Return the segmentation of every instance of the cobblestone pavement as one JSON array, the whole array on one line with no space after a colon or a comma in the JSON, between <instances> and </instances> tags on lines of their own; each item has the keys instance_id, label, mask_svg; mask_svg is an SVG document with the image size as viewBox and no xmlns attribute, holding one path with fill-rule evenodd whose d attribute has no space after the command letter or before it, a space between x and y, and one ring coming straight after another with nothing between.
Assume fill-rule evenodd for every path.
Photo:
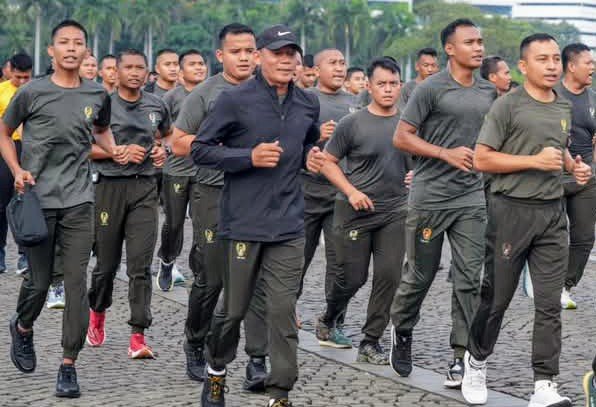
<instances>
[{"instance_id":1,"label":"cobblestone pavement","mask_svg":"<svg viewBox=\"0 0 596 407\"><path fill-rule=\"evenodd\" d=\"M533 380L531 366L531 338L533 326L534 308L532 300L523 295L520 286L507 312L494 354L488 361L488 385L490 389L528 399L533 391ZM578 310L563 310L563 344L560 367L560 375L557 379L561 393L572 398L576 405L583 404L583 392L580 384L584 373L590 369L596 349L593 339L596 335L596 316L594 287L596 287L596 249L578 287L571 292L578 305ZM422 308L421 319L413 334L413 356L415 365L444 374L452 358L452 352L449 346L450 323L451 285L446 280L450 259L448 244L444 246L442 263L445 268L439 272ZM303 319L303 328L313 332L314 317L324 309L324 292L321 282L324 262L321 258L323 249L319 247L315 261L306 277L304 294L297 307ZM370 291L370 277L368 283L358 293L348 308L345 331L353 340L355 344L359 343ZM390 345L390 336L388 328L383 336L386 347Z\"/></svg>"},{"instance_id":2,"label":"cobblestone pavement","mask_svg":"<svg viewBox=\"0 0 596 407\"><path fill-rule=\"evenodd\" d=\"M61 312L44 310L36 326L36 343L39 361L37 371L29 376L21 375L12 365L7 354L9 339L5 326L15 306L19 280L12 271L0 277L0 301L4 305L0 313L0 350L0 388L0 406L103 405L151 406L156 405L198 405L200 386L186 379L184 371L184 356L182 351L184 306L155 295L153 305L154 325L147 333L148 341L161 356L156 361L128 361L126 357L128 334L125 284L121 281L116 284L114 305L108 316L108 342L103 349L85 348L81 356L78 372L84 396L78 401L57 401L52 395L60 353L59 342ZM430 394L300 351L300 378L292 395L296 406L458 406L463 404ZM532 301L522 296L520 291L515 297L506 316L495 352L489 361L488 381L491 389L527 399L532 391L532 375L530 361L532 324L534 311ZM578 310L563 312L563 349L561 357L561 375L557 378L562 393L572 397L577 405L582 404L581 375L590 368L595 349L591 339L596 336L595 310L596 262L591 260L582 281L573 294L578 303ZM452 356L448 345L450 322L450 284L446 282L446 271L451 259L446 246L443 257L444 270L440 272L423 306L420 322L414 332L414 364L443 374ZM314 317L324 309L323 280L324 264L320 247L305 281L305 290L298 307L305 329L312 332ZM231 367L229 406L265 406L266 396L248 394L240 390L243 377L245 355L239 351L240 357ZM350 305L345 329L357 346L370 290L370 282L360 290ZM184 248L178 263L184 274L190 278L187 262L191 233L188 220ZM12 240L7 249L9 267L16 262ZM389 345L388 329L383 340Z\"/></svg>"},{"instance_id":3,"label":"cobblestone pavement","mask_svg":"<svg viewBox=\"0 0 596 407\"><path fill-rule=\"evenodd\" d=\"M83 395L79 400L58 400L53 395L56 375L61 356L60 339L62 311L44 310L35 326L35 341L38 363L36 373L23 375L13 367L8 354L9 340L7 325L15 306L20 279L13 272L16 261L14 244L8 246L9 273L0 275L0 301L3 306L0 311L0 406L14 407L27 406L199 406L201 385L187 379L184 366L183 339L183 323L186 313L185 306L154 294L153 301L153 325L147 332L147 341L159 355L157 360L133 361L126 358L129 330L126 324L128 310L125 281L117 281L115 285L114 304L107 316L107 341L104 347L97 349L86 347L81 353L77 371ZM294 406L351 406L374 407L386 406L421 407L455 407L463 404L365 373L347 366L299 351L300 377L292 395ZM229 368L231 374L228 380L230 392L227 396L228 406L266 406L267 396L250 394L241 390L246 357L242 351L239 357ZM185 243L185 254L189 250Z\"/></svg>"}]
</instances>

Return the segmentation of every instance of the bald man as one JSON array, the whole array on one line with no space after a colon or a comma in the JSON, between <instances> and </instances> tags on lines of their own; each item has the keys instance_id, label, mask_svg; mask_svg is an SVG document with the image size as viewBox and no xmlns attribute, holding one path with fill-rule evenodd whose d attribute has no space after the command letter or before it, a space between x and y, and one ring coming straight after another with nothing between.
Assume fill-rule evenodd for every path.
<instances>
[{"instance_id":1,"label":"bald man","mask_svg":"<svg viewBox=\"0 0 596 407\"><path fill-rule=\"evenodd\" d=\"M305 262L303 270L303 278L311 262L320 239L321 231L324 231L326 263L325 292L328 297L335 280L336 275L340 267L337 260L335 244L332 231L335 197L338 191L324 176L304 172L302 175L305 204ZM339 120L351 112L357 110L357 101L355 97L342 89L344 84L347 68L343 54L338 49L326 49L316 54L314 59L315 69L318 79L318 86L308 90L316 95L320 103L320 137L318 144L322 150L332 135ZM351 347L351 342L343 333L342 327L344 312L329 336L321 339L321 344L329 346L347 348Z\"/></svg>"}]
</instances>

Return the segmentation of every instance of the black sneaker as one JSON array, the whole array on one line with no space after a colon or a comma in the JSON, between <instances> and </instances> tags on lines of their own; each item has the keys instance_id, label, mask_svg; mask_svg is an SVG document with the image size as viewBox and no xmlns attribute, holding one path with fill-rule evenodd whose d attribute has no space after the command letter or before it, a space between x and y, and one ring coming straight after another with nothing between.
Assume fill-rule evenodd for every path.
<instances>
[{"instance_id":1,"label":"black sneaker","mask_svg":"<svg viewBox=\"0 0 596 407\"><path fill-rule=\"evenodd\" d=\"M225 407L225 393L227 389L225 382L226 375L213 375L208 373L207 378L204 383L203 388L201 399L201 407Z\"/></svg>"},{"instance_id":2,"label":"black sneaker","mask_svg":"<svg viewBox=\"0 0 596 407\"><path fill-rule=\"evenodd\" d=\"M291 402L286 398L282 398L278 399L271 399L267 405L269 407L291 407L293 406Z\"/></svg>"},{"instance_id":3,"label":"black sneaker","mask_svg":"<svg viewBox=\"0 0 596 407\"><path fill-rule=\"evenodd\" d=\"M403 336L397 334L394 326L392 326L391 333L392 343L390 355L390 364L395 373L402 377L408 377L412 370L412 359L411 352L412 336Z\"/></svg>"},{"instance_id":4,"label":"black sneaker","mask_svg":"<svg viewBox=\"0 0 596 407\"><path fill-rule=\"evenodd\" d=\"M265 381L268 375L267 370L266 361L265 357L251 357L246 367L246 378L243 384L243 389L254 392L260 392L265 391Z\"/></svg>"},{"instance_id":5,"label":"black sneaker","mask_svg":"<svg viewBox=\"0 0 596 407\"><path fill-rule=\"evenodd\" d=\"M159 288L163 291L171 291L174 285L174 281L172 277L172 271L174 264L174 260L170 263L165 263L162 259L160 262L160 268L158 274L156 278L156 282Z\"/></svg>"},{"instance_id":6,"label":"black sneaker","mask_svg":"<svg viewBox=\"0 0 596 407\"><path fill-rule=\"evenodd\" d=\"M358 363L368 363L378 365L388 365L389 363L387 354L380 344L377 342L362 341L359 346L357 360Z\"/></svg>"},{"instance_id":7,"label":"black sneaker","mask_svg":"<svg viewBox=\"0 0 596 407\"><path fill-rule=\"evenodd\" d=\"M56 391L55 395L58 397L72 398L76 398L80 397L80 390L77 381L76 369L75 369L74 365L66 365L62 364L59 369L57 378L56 387Z\"/></svg>"},{"instance_id":8,"label":"black sneaker","mask_svg":"<svg viewBox=\"0 0 596 407\"><path fill-rule=\"evenodd\" d=\"M15 314L11 319L9 325L10 333L12 338L10 352L10 356L13 363L17 369L24 373L31 373L35 371L36 365L36 356L33 341L33 330L23 335L19 332L17 327L18 323L18 316Z\"/></svg>"},{"instance_id":9,"label":"black sneaker","mask_svg":"<svg viewBox=\"0 0 596 407\"><path fill-rule=\"evenodd\" d=\"M186 357L186 369L187 375L191 380L200 381L205 381L206 361L202 347L197 347L193 346L186 341L183 346Z\"/></svg>"},{"instance_id":10,"label":"black sneaker","mask_svg":"<svg viewBox=\"0 0 596 407\"><path fill-rule=\"evenodd\" d=\"M444 382L444 386L451 389L456 389L461 388L461 384L463 379L464 371L464 361L460 358L456 358L450 366L448 370L446 378Z\"/></svg>"}]
</instances>

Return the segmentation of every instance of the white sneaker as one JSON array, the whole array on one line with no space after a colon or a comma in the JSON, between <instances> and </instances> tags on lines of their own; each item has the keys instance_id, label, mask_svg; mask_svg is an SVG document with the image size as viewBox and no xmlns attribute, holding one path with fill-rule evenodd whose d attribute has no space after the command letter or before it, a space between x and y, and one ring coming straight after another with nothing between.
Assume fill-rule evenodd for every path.
<instances>
[{"instance_id":1,"label":"white sneaker","mask_svg":"<svg viewBox=\"0 0 596 407\"><path fill-rule=\"evenodd\" d=\"M46 305L48 309L64 309L65 305L64 290L64 284L65 283L61 282L55 285L51 285L48 291L48 296Z\"/></svg>"},{"instance_id":2,"label":"white sneaker","mask_svg":"<svg viewBox=\"0 0 596 407\"><path fill-rule=\"evenodd\" d=\"M540 380L535 383L535 389L533 394L531 397L528 407L571 407L572 404L569 398L560 396L557 391L557 385L549 380Z\"/></svg>"},{"instance_id":3,"label":"white sneaker","mask_svg":"<svg viewBox=\"0 0 596 407\"><path fill-rule=\"evenodd\" d=\"M464 357L464 374L461 387L462 395L468 404L475 405L479 405L486 404L487 400L486 373L486 361L476 361L467 350Z\"/></svg>"},{"instance_id":4,"label":"white sneaker","mask_svg":"<svg viewBox=\"0 0 596 407\"><path fill-rule=\"evenodd\" d=\"M533 287L533 285L529 271L528 264L526 263L522 271L522 286L524 294L529 298L532 299L534 298Z\"/></svg>"},{"instance_id":5,"label":"white sneaker","mask_svg":"<svg viewBox=\"0 0 596 407\"><path fill-rule=\"evenodd\" d=\"M175 286L176 285L183 285L185 282L185 278L182 274L177 267L177 266L174 262L174 265L172 269L172 278Z\"/></svg>"},{"instance_id":6,"label":"white sneaker","mask_svg":"<svg viewBox=\"0 0 596 407\"><path fill-rule=\"evenodd\" d=\"M576 302L572 299L570 295L570 291L566 288L564 288L561 295L561 305L563 309L574 309L578 308Z\"/></svg>"}]
</instances>

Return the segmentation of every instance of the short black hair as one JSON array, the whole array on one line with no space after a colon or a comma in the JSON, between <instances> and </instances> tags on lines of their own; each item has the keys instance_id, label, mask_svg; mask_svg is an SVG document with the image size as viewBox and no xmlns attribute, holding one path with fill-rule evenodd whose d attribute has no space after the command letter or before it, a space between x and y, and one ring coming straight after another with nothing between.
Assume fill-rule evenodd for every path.
<instances>
[{"instance_id":1,"label":"short black hair","mask_svg":"<svg viewBox=\"0 0 596 407\"><path fill-rule=\"evenodd\" d=\"M434 48L426 47L428 48L423 48L418 51L417 54L417 60L421 58L423 55L427 55L436 58L438 57L438 53Z\"/></svg>"},{"instance_id":2,"label":"short black hair","mask_svg":"<svg viewBox=\"0 0 596 407\"><path fill-rule=\"evenodd\" d=\"M103 56L102 56L98 62L100 67L102 67L101 66L105 60L110 59L118 60L117 59L117 57L115 55L111 54L107 54Z\"/></svg>"},{"instance_id":3,"label":"short black hair","mask_svg":"<svg viewBox=\"0 0 596 407\"><path fill-rule=\"evenodd\" d=\"M482 64L480 68L480 76L486 80L489 80L489 75L498 72L498 66L499 62L504 61L501 57L497 56L489 56L483 59Z\"/></svg>"},{"instance_id":4,"label":"short black hair","mask_svg":"<svg viewBox=\"0 0 596 407\"><path fill-rule=\"evenodd\" d=\"M444 48L449 40L456 31L457 27L478 27L472 20L465 18L461 18L453 21L446 26L440 33L441 43Z\"/></svg>"},{"instance_id":5,"label":"short black hair","mask_svg":"<svg viewBox=\"0 0 596 407\"><path fill-rule=\"evenodd\" d=\"M303 56L303 66L305 66L309 68L313 68L314 66L314 56L311 54L307 54Z\"/></svg>"},{"instance_id":6,"label":"short black hair","mask_svg":"<svg viewBox=\"0 0 596 407\"><path fill-rule=\"evenodd\" d=\"M24 72L32 70L33 64L32 58L28 54L24 53L17 53L11 57L9 61L10 63L11 70L15 70L17 71Z\"/></svg>"},{"instance_id":7,"label":"short black hair","mask_svg":"<svg viewBox=\"0 0 596 407\"><path fill-rule=\"evenodd\" d=\"M524 59L525 53L531 44L535 42L546 42L553 41L556 43L558 43L554 37L549 34L545 33L536 33L526 37L521 41L520 48L520 59Z\"/></svg>"},{"instance_id":8,"label":"short black hair","mask_svg":"<svg viewBox=\"0 0 596 407\"><path fill-rule=\"evenodd\" d=\"M190 49L181 53L179 57L179 65L182 66L185 57L186 57L190 55L198 55L202 57L202 56L201 52L195 49Z\"/></svg>"},{"instance_id":9,"label":"short black hair","mask_svg":"<svg viewBox=\"0 0 596 407\"><path fill-rule=\"evenodd\" d=\"M71 19L66 19L68 20L64 20L54 27L51 32L51 36L52 42L60 29L68 27L73 27L78 29L83 32L85 40L85 44L89 43L88 42L88 35L87 31L84 27L83 25L76 21Z\"/></svg>"},{"instance_id":10,"label":"short black hair","mask_svg":"<svg viewBox=\"0 0 596 407\"><path fill-rule=\"evenodd\" d=\"M393 58L384 56L385 57L379 57L372 60L367 68L367 75L370 79L373 75L374 71L378 68L386 69L393 73L397 73L401 78L401 70L397 62Z\"/></svg>"},{"instance_id":11,"label":"short black hair","mask_svg":"<svg viewBox=\"0 0 596 407\"><path fill-rule=\"evenodd\" d=\"M589 52L592 50L588 46L582 43L573 43L566 46L562 51L562 62L564 70L567 71L569 63L573 61L578 55L585 51Z\"/></svg>"},{"instance_id":12,"label":"short black hair","mask_svg":"<svg viewBox=\"0 0 596 407\"><path fill-rule=\"evenodd\" d=\"M360 67L351 67L347 69L346 80L350 80L353 74L359 72L365 73L364 69Z\"/></svg>"},{"instance_id":13,"label":"short black hair","mask_svg":"<svg viewBox=\"0 0 596 407\"><path fill-rule=\"evenodd\" d=\"M165 54L178 54L174 49L168 48L165 48L158 50L156 54L156 59Z\"/></svg>"},{"instance_id":14,"label":"short black hair","mask_svg":"<svg viewBox=\"0 0 596 407\"><path fill-rule=\"evenodd\" d=\"M121 63L124 56L140 56L144 59L145 65L148 65L148 61L146 56L142 51L135 49L130 48L132 49L127 49L120 52L116 58L117 64L118 65Z\"/></svg>"},{"instance_id":15,"label":"short black hair","mask_svg":"<svg viewBox=\"0 0 596 407\"><path fill-rule=\"evenodd\" d=\"M247 34L251 34L256 40L256 35L251 27L243 24L237 23L232 23L223 27L219 32L218 36L220 47L222 47L224 41L227 35L232 34L232 35Z\"/></svg>"}]
</instances>

